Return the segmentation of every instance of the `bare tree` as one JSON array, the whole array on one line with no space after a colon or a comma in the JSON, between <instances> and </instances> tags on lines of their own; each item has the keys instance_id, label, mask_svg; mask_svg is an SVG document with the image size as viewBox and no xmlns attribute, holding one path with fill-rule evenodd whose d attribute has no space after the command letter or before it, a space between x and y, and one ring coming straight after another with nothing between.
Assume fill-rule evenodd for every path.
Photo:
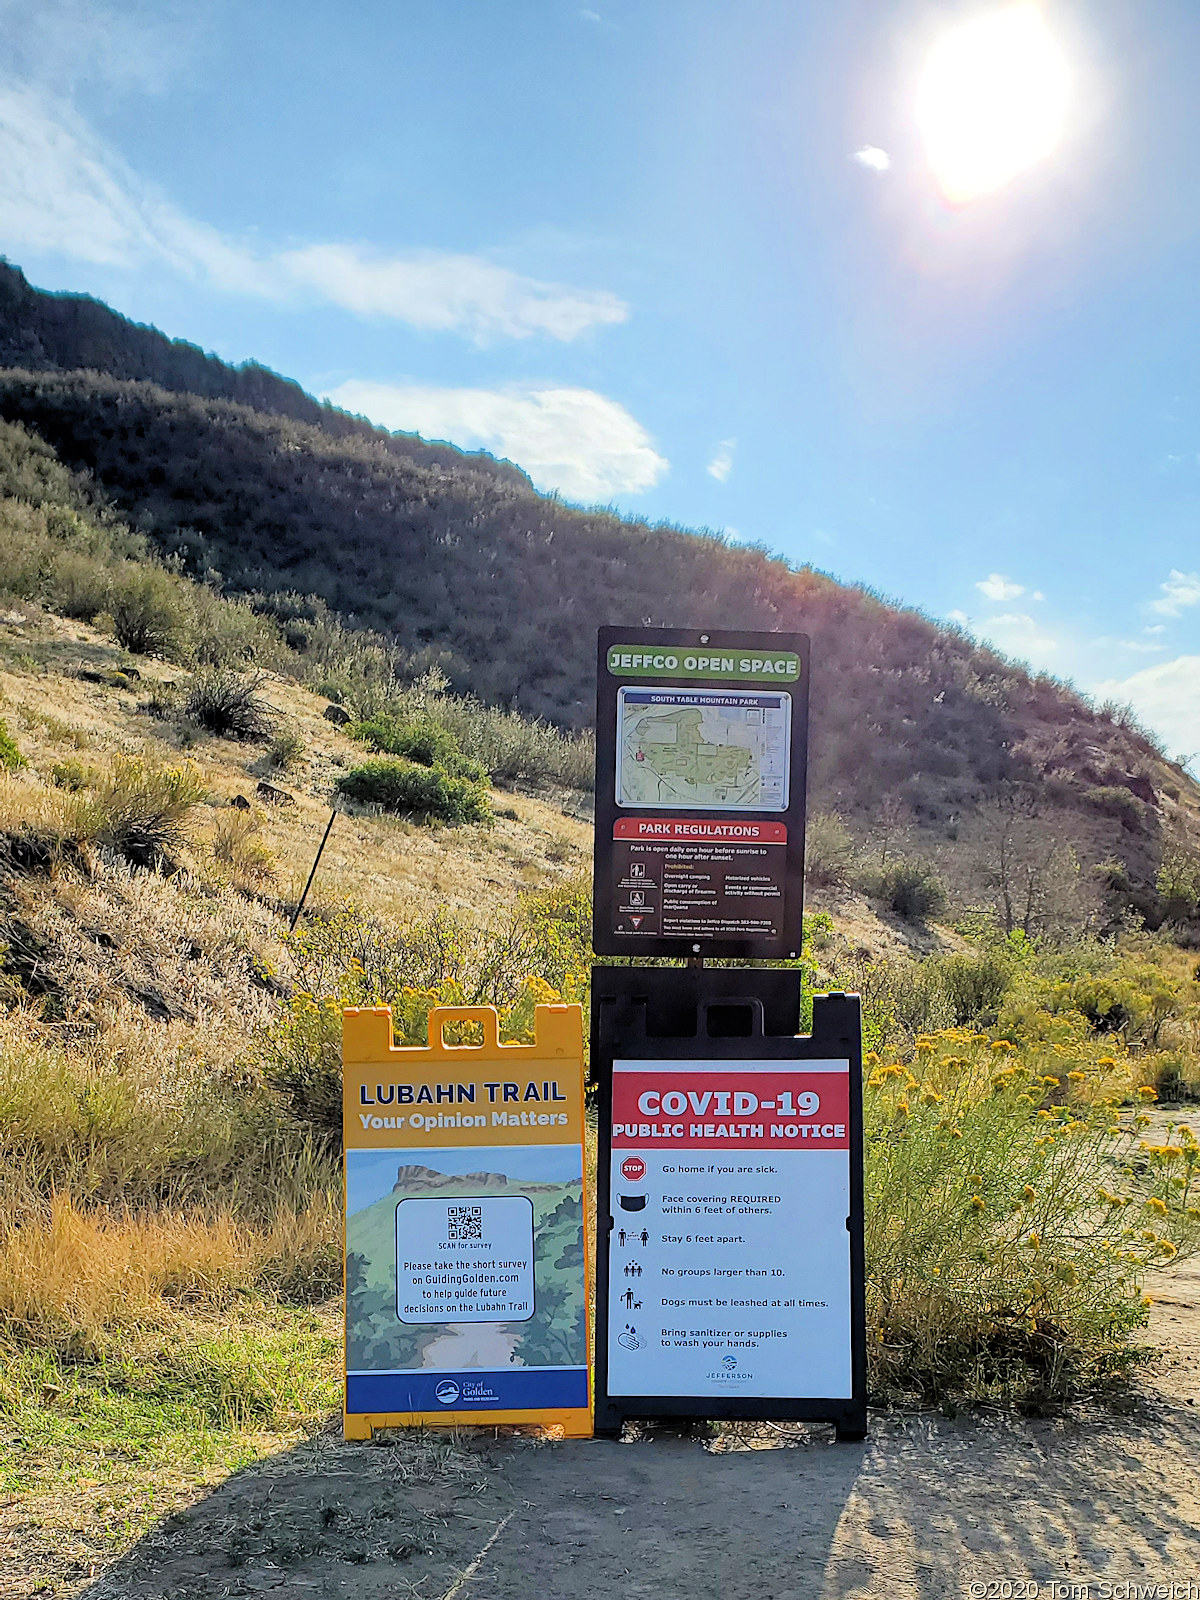
<instances>
[{"instance_id":1,"label":"bare tree","mask_svg":"<svg viewBox=\"0 0 1200 1600\"><path fill-rule=\"evenodd\" d=\"M1030 938L1080 925L1087 920L1078 858L1072 845L1058 834L1031 789L1013 786L981 809L981 829L983 882L993 897L998 919L1007 936L1019 930Z\"/></svg>"}]
</instances>

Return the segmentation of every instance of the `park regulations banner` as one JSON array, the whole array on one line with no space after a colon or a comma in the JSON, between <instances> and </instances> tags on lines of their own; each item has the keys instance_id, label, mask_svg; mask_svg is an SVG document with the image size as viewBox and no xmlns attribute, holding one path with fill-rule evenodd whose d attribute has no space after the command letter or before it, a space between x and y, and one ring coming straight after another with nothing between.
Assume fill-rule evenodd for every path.
<instances>
[{"instance_id":1,"label":"park regulations banner","mask_svg":"<svg viewBox=\"0 0 1200 1600\"><path fill-rule=\"evenodd\" d=\"M428 1047L395 1047L388 1008L347 1009L343 1015L346 1329L345 1432L349 1438L368 1438L373 1428L411 1424L536 1423L579 1437L591 1435L586 1278L588 1237L583 1155L583 1049L581 1008L577 1005L537 1006L534 1044L499 1044L497 1011L489 1007L436 1008L430 1012ZM482 1029L483 1045L445 1044L445 1029L467 1022Z\"/></svg>"}]
</instances>

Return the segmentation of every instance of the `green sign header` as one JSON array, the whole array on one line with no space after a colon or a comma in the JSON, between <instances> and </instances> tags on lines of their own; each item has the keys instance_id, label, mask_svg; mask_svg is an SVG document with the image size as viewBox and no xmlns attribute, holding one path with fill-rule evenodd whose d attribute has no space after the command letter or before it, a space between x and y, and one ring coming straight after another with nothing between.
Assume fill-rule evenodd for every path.
<instances>
[{"instance_id":1,"label":"green sign header","mask_svg":"<svg viewBox=\"0 0 1200 1600\"><path fill-rule=\"evenodd\" d=\"M800 675L800 659L795 652L710 650L703 647L648 647L644 645L615 645L608 648L607 670L616 677L675 680L684 679L763 684L796 682Z\"/></svg>"}]
</instances>

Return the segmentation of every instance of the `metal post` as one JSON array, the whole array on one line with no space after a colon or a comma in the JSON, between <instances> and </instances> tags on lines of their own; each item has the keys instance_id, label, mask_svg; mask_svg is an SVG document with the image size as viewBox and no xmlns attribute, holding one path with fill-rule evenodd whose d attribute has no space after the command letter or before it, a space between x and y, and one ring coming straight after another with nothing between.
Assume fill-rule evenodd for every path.
<instances>
[{"instance_id":1,"label":"metal post","mask_svg":"<svg viewBox=\"0 0 1200 1600\"><path fill-rule=\"evenodd\" d=\"M289 933L294 932L310 891L323 852L331 831L337 813L336 808L332 810L305 886L290 923Z\"/></svg>"}]
</instances>

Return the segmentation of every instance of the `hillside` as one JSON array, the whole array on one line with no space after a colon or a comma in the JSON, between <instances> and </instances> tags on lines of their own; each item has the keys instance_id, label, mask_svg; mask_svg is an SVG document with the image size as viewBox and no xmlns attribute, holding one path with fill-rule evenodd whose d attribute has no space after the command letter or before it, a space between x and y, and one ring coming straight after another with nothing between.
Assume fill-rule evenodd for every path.
<instances>
[{"instance_id":1,"label":"hillside","mask_svg":"<svg viewBox=\"0 0 1200 1600\"><path fill-rule=\"evenodd\" d=\"M1081 868L1090 902L1102 895L1112 916L1128 905L1155 920L1152 886L1166 856L1196 840L1200 798L1196 785L1121 713L1093 707L1066 686L1013 665L957 631L817 572L703 536L574 508L535 493L522 475L452 450L388 436L329 410L261 369L232 368L128 322L93 302L38 294L9 268L0 300L0 358L26 363L0 372L0 418L18 422L48 445L87 502L124 521L175 567L250 603L289 643L326 615L389 641L402 678L437 667L457 690L571 727L590 719L596 622L802 629L813 637L810 799L814 810L839 812L859 842L885 833L934 858L963 895L984 896L1015 833L1023 861L1047 843Z\"/></svg>"},{"instance_id":2,"label":"hillside","mask_svg":"<svg viewBox=\"0 0 1200 1600\"><path fill-rule=\"evenodd\" d=\"M0 258L0 366L38 371L83 368L119 378L150 381L168 390L235 402L257 410L310 423L338 438L361 437L377 441L408 459L428 464L442 463L504 481L528 484L525 475L511 463L498 461L485 452L469 453L441 444L427 444L414 435L393 436L309 396L295 383L252 361L234 367L182 340L171 340L154 328L132 322L88 295L46 293L32 288L20 270Z\"/></svg>"}]
</instances>

